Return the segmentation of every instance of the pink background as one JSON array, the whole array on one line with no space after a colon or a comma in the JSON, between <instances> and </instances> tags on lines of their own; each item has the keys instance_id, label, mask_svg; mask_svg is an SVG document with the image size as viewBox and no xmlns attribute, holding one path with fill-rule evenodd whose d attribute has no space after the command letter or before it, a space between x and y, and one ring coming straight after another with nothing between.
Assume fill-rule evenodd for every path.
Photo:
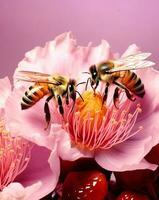
<instances>
[{"instance_id":1,"label":"pink background","mask_svg":"<svg viewBox=\"0 0 159 200\"><path fill-rule=\"evenodd\" d=\"M17 64L24 56L25 52L37 45L44 45L45 42L53 39L58 34L71 30L81 45L85 45L91 40L95 45L99 43L101 39L106 39L111 45L113 50L116 51L121 52L125 50L130 43L135 43L141 47L143 51L148 51L153 53L152 59L159 64L159 43L159 13L159 0L0 0L0 76L1 78L7 75L11 76Z\"/></svg>"}]
</instances>

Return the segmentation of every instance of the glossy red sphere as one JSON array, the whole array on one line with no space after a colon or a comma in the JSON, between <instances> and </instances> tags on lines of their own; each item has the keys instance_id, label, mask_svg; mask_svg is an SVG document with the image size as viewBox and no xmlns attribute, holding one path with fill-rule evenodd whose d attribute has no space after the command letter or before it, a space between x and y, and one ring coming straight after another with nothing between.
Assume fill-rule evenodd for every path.
<instances>
[{"instance_id":1,"label":"glossy red sphere","mask_svg":"<svg viewBox=\"0 0 159 200\"><path fill-rule=\"evenodd\" d=\"M99 171L95 170L89 170L91 171L74 172L70 172L66 178L63 185L63 191L62 200L105 200L106 196L107 198L108 190L108 184L105 175Z\"/></svg>"}]
</instances>

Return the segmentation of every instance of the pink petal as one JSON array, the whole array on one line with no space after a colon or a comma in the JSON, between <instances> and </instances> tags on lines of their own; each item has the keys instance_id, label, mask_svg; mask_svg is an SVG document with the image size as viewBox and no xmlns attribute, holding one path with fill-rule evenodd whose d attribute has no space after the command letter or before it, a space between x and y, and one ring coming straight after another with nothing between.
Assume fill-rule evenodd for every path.
<instances>
[{"instance_id":1,"label":"pink petal","mask_svg":"<svg viewBox=\"0 0 159 200\"><path fill-rule=\"evenodd\" d=\"M112 55L110 50L110 46L108 42L104 40L103 40L100 42L102 43L95 47L92 47L92 51L90 51L90 55L89 55L88 59L91 64L96 64L103 61L108 60Z\"/></svg>"},{"instance_id":2,"label":"pink petal","mask_svg":"<svg viewBox=\"0 0 159 200\"><path fill-rule=\"evenodd\" d=\"M24 90L14 90L8 98L6 105L5 112L6 110L6 123L7 127L13 136L21 136L28 140L33 142L41 146L44 146L50 148L49 141L49 128L46 130L43 129L46 127L46 124L44 112L44 99L37 103L32 108L25 110L21 110L21 99L24 94Z\"/></svg>"},{"instance_id":3,"label":"pink petal","mask_svg":"<svg viewBox=\"0 0 159 200\"><path fill-rule=\"evenodd\" d=\"M20 183L16 182L14 182L10 184L1 192L0 193L0 199L3 200L31 200L32 198L32 194L34 193L40 188L41 184L42 183L38 182L34 184L27 187L23 187Z\"/></svg>"},{"instance_id":4,"label":"pink petal","mask_svg":"<svg viewBox=\"0 0 159 200\"><path fill-rule=\"evenodd\" d=\"M140 105L141 103L142 112L139 119L141 120L149 116L154 114L155 113L159 113L159 94L158 90L159 92L159 71L156 70L152 68L150 68L148 69L138 70L138 75L141 79L145 87L145 95L143 99L139 99Z\"/></svg>"},{"instance_id":5,"label":"pink petal","mask_svg":"<svg viewBox=\"0 0 159 200\"><path fill-rule=\"evenodd\" d=\"M142 129L139 133L139 134L141 138L145 138L151 136L152 138L150 142L148 148L147 146L147 151L145 152L145 156L151 149L151 148L159 143L159 124L155 122L157 122L159 118L159 112L154 112L154 113L140 121L136 123L134 128L138 126L142 126L143 127ZM134 138L138 136L139 138L138 134L137 136L134 136Z\"/></svg>"},{"instance_id":6,"label":"pink petal","mask_svg":"<svg viewBox=\"0 0 159 200\"><path fill-rule=\"evenodd\" d=\"M100 166L111 171L122 171L140 169L152 169L152 170L156 169L157 166L149 163L144 160L142 160L145 154L147 148L149 149L150 145L151 146L150 142L151 140L151 136L148 137L144 139L142 138L133 138L132 140L132 138L118 145L117 145L110 149L102 151L98 151L95 155L95 159Z\"/></svg>"},{"instance_id":7,"label":"pink petal","mask_svg":"<svg viewBox=\"0 0 159 200\"><path fill-rule=\"evenodd\" d=\"M82 157L91 157L94 155L90 152L83 151L77 148L71 144L71 141L68 133L63 129L62 129L60 125L56 124L52 124L51 128L53 143L51 144L56 145L57 145L56 148L57 153L59 157L60 157L64 160L66 160L73 161L78 159Z\"/></svg>"},{"instance_id":8,"label":"pink petal","mask_svg":"<svg viewBox=\"0 0 159 200\"><path fill-rule=\"evenodd\" d=\"M159 72L153 69L146 69L148 70L143 70L139 72L141 74L139 74L145 86L145 89L146 93L143 99L139 99L138 101L140 102L142 110L141 114L140 114L134 127L134 129L138 128L139 127L143 127L141 131L140 130L139 135L134 136L134 138L139 136L143 138L145 138L151 136L152 138L144 154L144 156L149 152L152 147L159 143L159 133L158 135L159 129L159 124L155 122L157 122L159 118L159 100L158 102L159 96L158 90L159 80Z\"/></svg>"},{"instance_id":9,"label":"pink petal","mask_svg":"<svg viewBox=\"0 0 159 200\"><path fill-rule=\"evenodd\" d=\"M59 35L53 41L47 42L43 48L41 47L35 47L34 49L30 51L25 54L25 58L20 62L16 71L23 70L32 71L36 71L51 74L60 74L68 76L77 80L80 75L81 75L83 71L88 71L90 65L100 62L103 60L108 59L109 56L110 58L110 49L109 44L105 41L103 40L100 45L96 47L92 47L90 43L87 47L79 46L78 47L76 40L75 40L70 32Z\"/></svg>"},{"instance_id":10,"label":"pink petal","mask_svg":"<svg viewBox=\"0 0 159 200\"><path fill-rule=\"evenodd\" d=\"M5 105L5 103L8 97L11 92L11 85L9 80L8 77L4 77L6 78L0 79L0 108L3 108Z\"/></svg>"},{"instance_id":11,"label":"pink petal","mask_svg":"<svg viewBox=\"0 0 159 200\"><path fill-rule=\"evenodd\" d=\"M41 182L38 182L30 186L28 186L25 188L25 192L26 198L25 196L24 200L35 200L36 199L35 195L42 186Z\"/></svg>"},{"instance_id":12,"label":"pink petal","mask_svg":"<svg viewBox=\"0 0 159 200\"><path fill-rule=\"evenodd\" d=\"M60 169L59 168L59 164L57 161L58 158L54 159L50 164L50 151L43 147L40 147L36 145L33 148L32 152L32 156L30 161L26 169L21 175L16 178L16 182L17 181L23 184L25 187L33 184L39 181L40 181L41 185L38 189L38 190L33 193L31 198L28 200L33 200L37 199L37 200L45 196L54 190L58 181ZM52 165L54 165L54 169L52 171Z\"/></svg>"}]
</instances>

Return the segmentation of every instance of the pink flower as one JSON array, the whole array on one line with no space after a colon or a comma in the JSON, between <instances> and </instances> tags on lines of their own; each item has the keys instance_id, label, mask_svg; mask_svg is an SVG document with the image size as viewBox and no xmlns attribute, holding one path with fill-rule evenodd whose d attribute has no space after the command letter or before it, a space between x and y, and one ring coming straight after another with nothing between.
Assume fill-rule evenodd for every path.
<instances>
[{"instance_id":1,"label":"pink flower","mask_svg":"<svg viewBox=\"0 0 159 200\"><path fill-rule=\"evenodd\" d=\"M94 157L98 164L104 168L113 171L120 171L149 168L155 170L156 166L149 163L142 158L149 152L151 148L159 142L159 136L158 134L159 126L156 122L159 115L158 109L159 105L158 100L158 88L159 76L158 72L153 69L148 69L137 72L145 86L146 94L143 99L139 99L133 103L126 100L122 100L120 109L116 110L113 105L110 97L109 103L105 109L107 110L100 114L101 106L102 84L98 88L99 94L99 106L97 106L98 99L95 99L94 106L88 106L92 104L90 97L87 104L85 111L79 103L76 103L74 111L68 115L73 103L68 106L63 102L65 113L64 120L58 111L56 102L51 102L50 105L52 118L50 128L46 131L44 130L45 122L43 110L45 97L28 110L21 111L20 102L22 96L29 85L23 82L15 82L16 88L19 88L19 92L15 89L7 104L12 108L11 112L7 112L9 128L14 132L16 125L20 129L23 136L29 140L37 143L38 145L45 146L52 150L50 160L52 169L58 172L59 168L60 159L72 161L82 157ZM110 51L110 45L104 40L98 47L92 47L90 43L87 47L77 46L76 42L72 37L70 33L66 33L59 36L52 41L47 43L44 47L37 47L26 53L25 57L19 64L16 73L21 70L34 71L52 74L58 73L75 79L79 83L87 80L88 76L81 73L87 71L91 65L113 57L113 55ZM139 49L135 45L131 45L123 55L135 54ZM84 87L77 88L82 94L84 91ZM20 99L13 103L13 98ZM18 113L16 117L10 113ZM28 130L32 130L32 134L28 134ZM109 98L114 90L111 89ZM99 116L95 111L100 112ZM87 93L84 103L86 103ZM93 114L93 123L91 122Z\"/></svg>"},{"instance_id":2,"label":"pink flower","mask_svg":"<svg viewBox=\"0 0 159 200\"><path fill-rule=\"evenodd\" d=\"M48 162L50 151L47 149L34 144L20 136L19 136L21 131L17 126L14 130L17 134L17 136L12 136L12 132L7 128L7 124L5 120L7 116L7 112L12 112L12 108L7 103L12 95L11 89L11 85L8 78L3 78L5 79L0 79L0 132L0 193L0 200L21 200L32 200L30 199L37 200L43 197L52 191L56 185L58 178L58 173L54 174L51 170ZM18 117L16 112L12 113L15 118ZM32 134L32 130L28 128L28 134ZM18 100L15 97L12 104Z\"/></svg>"}]
</instances>

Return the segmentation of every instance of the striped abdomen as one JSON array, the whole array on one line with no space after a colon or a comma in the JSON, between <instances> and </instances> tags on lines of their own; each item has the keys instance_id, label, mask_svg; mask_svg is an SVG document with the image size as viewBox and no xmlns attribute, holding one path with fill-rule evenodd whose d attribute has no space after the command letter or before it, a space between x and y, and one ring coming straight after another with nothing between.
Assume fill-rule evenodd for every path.
<instances>
[{"instance_id":1,"label":"striped abdomen","mask_svg":"<svg viewBox=\"0 0 159 200\"><path fill-rule=\"evenodd\" d=\"M121 77L120 82L125 86L126 86L127 89L130 89L128 90L137 96L142 98L144 96L145 92L143 82L142 84L141 80L134 72L130 71L126 71L122 72L122 79Z\"/></svg>"},{"instance_id":2,"label":"striped abdomen","mask_svg":"<svg viewBox=\"0 0 159 200\"><path fill-rule=\"evenodd\" d=\"M27 90L22 98L21 103L21 107L23 111L23 109L27 109L29 108L35 104L37 102L43 97L48 94L49 94L48 85L46 84L35 84L34 86L30 86L28 90Z\"/></svg>"}]
</instances>

